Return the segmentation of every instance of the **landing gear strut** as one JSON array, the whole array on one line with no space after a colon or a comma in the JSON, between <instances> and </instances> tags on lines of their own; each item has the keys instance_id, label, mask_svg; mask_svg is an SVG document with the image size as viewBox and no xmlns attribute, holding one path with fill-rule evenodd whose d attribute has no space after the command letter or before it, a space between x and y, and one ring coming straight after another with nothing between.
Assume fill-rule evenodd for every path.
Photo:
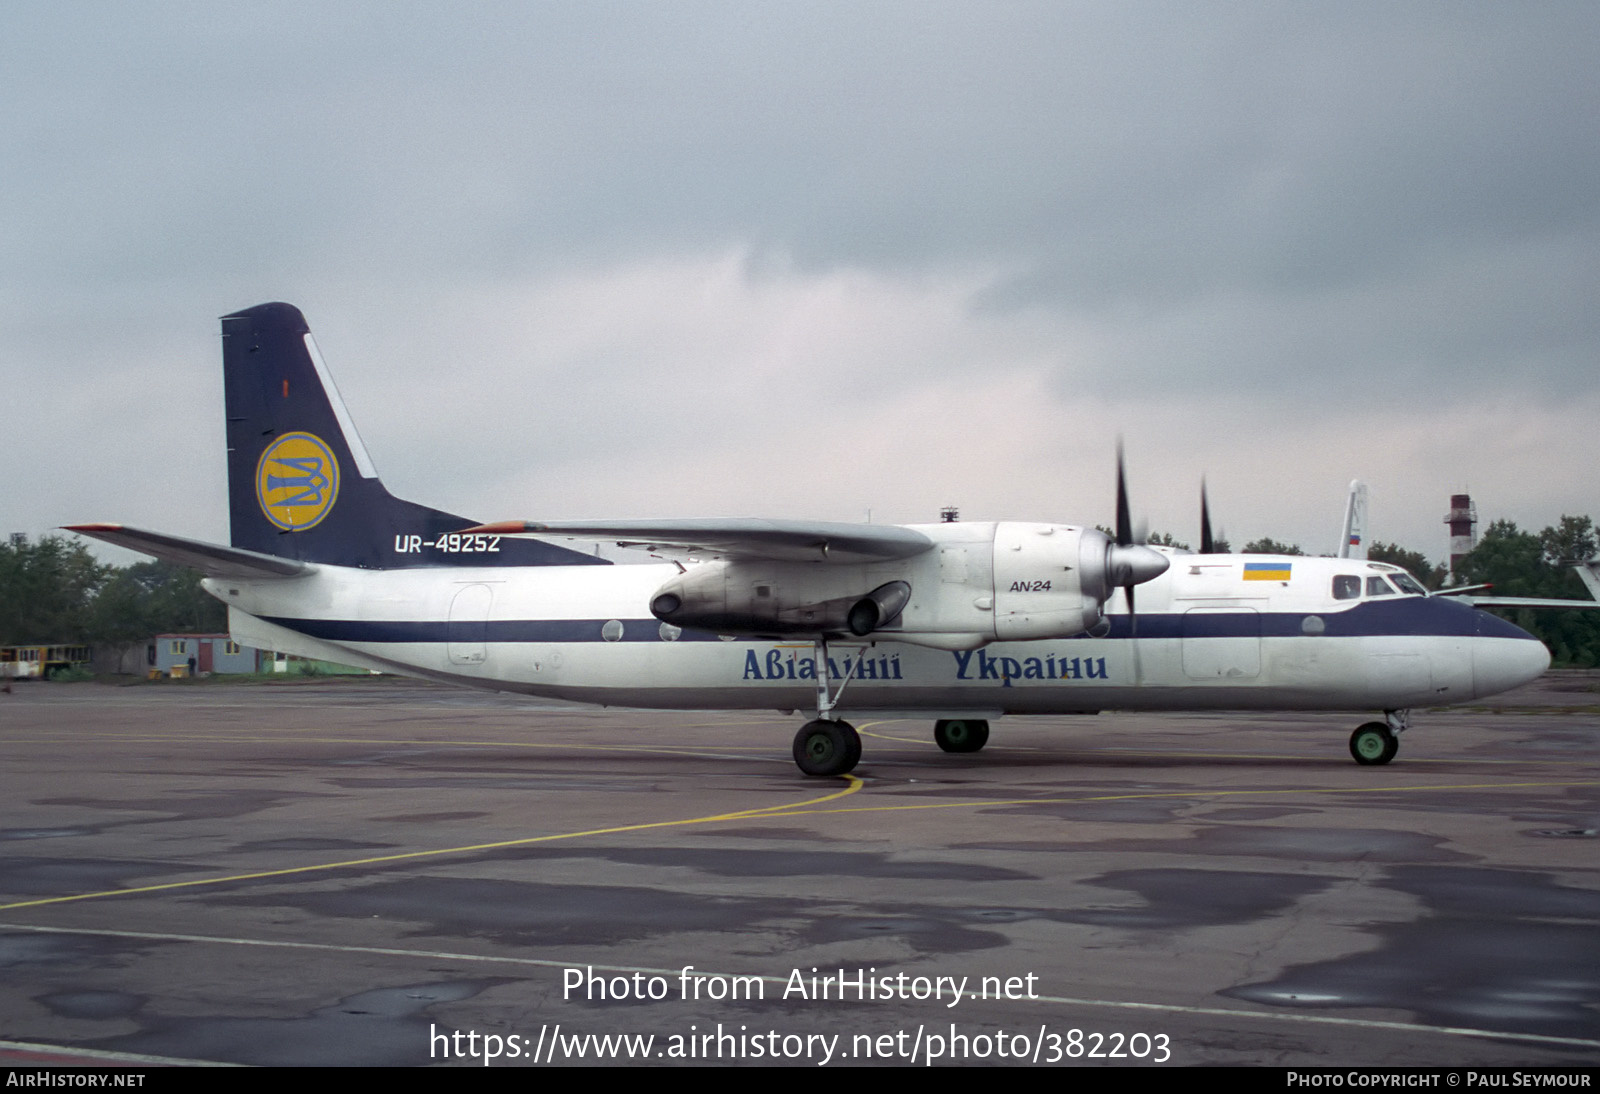
<instances>
[{"instance_id":1,"label":"landing gear strut","mask_svg":"<svg viewBox=\"0 0 1600 1094\"><path fill-rule=\"evenodd\" d=\"M970 753L979 751L986 745L989 735L989 723L985 720L937 720L934 726L934 740L942 750L952 753Z\"/></svg>"},{"instance_id":2,"label":"landing gear strut","mask_svg":"<svg viewBox=\"0 0 1600 1094\"><path fill-rule=\"evenodd\" d=\"M1393 760L1398 752L1399 744L1398 735L1409 727L1409 710L1404 710L1386 711L1386 721L1366 723L1355 730L1350 739L1350 751L1357 763L1363 765L1383 765Z\"/></svg>"},{"instance_id":3,"label":"landing gear strut","mask_svg":"<svg viewBox=\"0 0 1600 1094\"><path fill-rule=\"evenodd\" d=\"M851 724L831 717L845 687L853 676L859 656L852 662L850 671L835 689L830 689L831 681L826 638L816 641L816 686L818 717L802 726L794 738L792 753L797 766L804 774L823 777L843 775L852 771L860 760L861 744L859 735Z\"/></svg>"}]
</instances>

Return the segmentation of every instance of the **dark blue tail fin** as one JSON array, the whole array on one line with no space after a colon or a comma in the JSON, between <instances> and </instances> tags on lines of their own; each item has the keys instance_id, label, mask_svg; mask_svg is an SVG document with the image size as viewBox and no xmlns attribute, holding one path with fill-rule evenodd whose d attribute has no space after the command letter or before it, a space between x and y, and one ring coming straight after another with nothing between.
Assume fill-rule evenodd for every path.
<instances>
[{"instance_id":1,"label":"dark blue tail fin","mask_svg":"<svg viewBox=\"0 0 1600 1094\"><path fill-rule=\"evenodd\" d=\"M544 542L458 533L478 522L395 498L383 487L297 307L270 302L222 317L232 546L300 561L377 569L441 566L564 565L603 563L601 559Z\"/></svg>"}]
</instances>

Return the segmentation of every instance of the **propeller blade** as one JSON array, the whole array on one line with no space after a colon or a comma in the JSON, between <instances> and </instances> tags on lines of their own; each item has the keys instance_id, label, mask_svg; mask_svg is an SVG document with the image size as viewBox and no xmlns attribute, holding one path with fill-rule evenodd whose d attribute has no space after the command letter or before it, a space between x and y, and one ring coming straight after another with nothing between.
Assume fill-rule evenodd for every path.
<instances>
[{"instance_id":1,"label":"propeller blade","mask_svg":"<svg viewBox=\"0 0 1600 1094\"><path fill-rule=\"evenodd\" d=\"M1120 546L1127 546L1133 544L1133 532L1127 493L1122 443L1120 437L1117 444L1116 538L1115 543Z\"/></svg>"},{"instance_id":2,"label":"propeller blade","mask_svg":"<svg viewBox=\"0 0 1600 1094\"><path fill-rule=\"evenodd\" d=\"M1135 585L1153 578L1167 569L1168 559L1146 546L1147 529L1140 528L1136 536L1131 516L1126 480L1123 446L1120 437L1117 444L1116 540L1114 546L1108 550L1108 572L1118 578L1128 606L1131 634L1137 636Z\"/></svg>"},{"instance_id":3,"label":"propeller blade","mask_svg":"<svg viewBox=\"0 0 1600 1094\"><path fill-rule=\"evenodd\" d=\"M1212 531L1205 480L1203 476L1201 490L1201 515L1200 554L1205 555L1215 554L1215 542Z\"/></svg>"}]
</instances>

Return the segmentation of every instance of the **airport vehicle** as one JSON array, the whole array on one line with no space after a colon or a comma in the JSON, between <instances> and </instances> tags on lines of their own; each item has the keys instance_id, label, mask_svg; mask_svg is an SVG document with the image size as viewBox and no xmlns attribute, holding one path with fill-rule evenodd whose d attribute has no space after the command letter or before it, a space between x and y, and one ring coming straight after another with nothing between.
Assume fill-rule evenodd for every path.
<instances>
[{"instance_id":1,"label":"airport vehicle","mask_svg":"<svg viewBox=\"0 0 1600 1094\"><path fill-rule=\"evenodd\" d=\"M1006 714L1149 710L1298 709L1384 712L1355 730L1350 751L1364 765L1391 761L1412 707L1470 700L1527 683L1548 667L1549 653L1528 633L1471 606L1431 597L1400 568L1363 560L1214 554L1204 501L1200 554L1134 544L1119 456L1115 535L1076 523L960 522L907 526L743 519L477 523L393 497L382 485L298 308L274 302L222 317L232 545L224 546L111 524L72 525L71 530L201 569L207 590L228 604L233 639L258 647L460 684L592 703L654 708L816 709L794 738L794 760L807 775L843 775L860 760L860 737L842 715L931 714L936 742L949 753L981 750L993 718ZM621 566L554 540L610 541L666 560Z\"/></svg>"},{"instance_id":2,"label":"airport vehicle","mask_svg":"<svg viewBox=\"0 0 1600 1094\"><path fill-rule=\"evenodd\" d=\"M45 678L58 671L86 668L90 661L90 647L82 645L21 645L0 647L0 679L18 679Z\"/></svg>"}]
</instances>

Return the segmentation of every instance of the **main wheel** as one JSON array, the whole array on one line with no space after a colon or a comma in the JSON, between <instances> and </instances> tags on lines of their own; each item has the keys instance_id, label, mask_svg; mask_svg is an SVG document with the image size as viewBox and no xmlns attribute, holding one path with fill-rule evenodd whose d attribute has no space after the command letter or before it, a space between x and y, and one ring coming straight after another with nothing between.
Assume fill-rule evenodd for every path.
<instances>
[{"instance_id":1,"label":"main wheel","mask_svg":"<svg viewBox=\"0 0 1600 1094\"><path fill-rule=\"evenodd\" d=\"M1398 752L1399 741L1384 722L1366 723L1355 730L1350 739L1350 751L1357 763L1363 765L1380 765L1389 763Z\"/></svg>"},{"instance_id":2,"label":"main wheel","mask_svg":"<svg viewBox=\"0 0 1600 1094\"><path fill-rule=\"evenodd\" d=\"M934 740L943 751L954 753L969 753L979 751L986 745L989 734L989 726L987 720L937 720L934 727Z\"/></svg>"},{"instance_id":3,"label":"main wheel","mask_svg":"<svg viewBox=\"0 0 1600 1094\"><path fill-rule=\"evenodd\" d=\"M860 737L852 726L842 721L814 720L805 724L796 734L793 744L793 757L801 772L813 776L838 776L852 771L859 761L861 753Z\"/></svg>"}]
</instances>

